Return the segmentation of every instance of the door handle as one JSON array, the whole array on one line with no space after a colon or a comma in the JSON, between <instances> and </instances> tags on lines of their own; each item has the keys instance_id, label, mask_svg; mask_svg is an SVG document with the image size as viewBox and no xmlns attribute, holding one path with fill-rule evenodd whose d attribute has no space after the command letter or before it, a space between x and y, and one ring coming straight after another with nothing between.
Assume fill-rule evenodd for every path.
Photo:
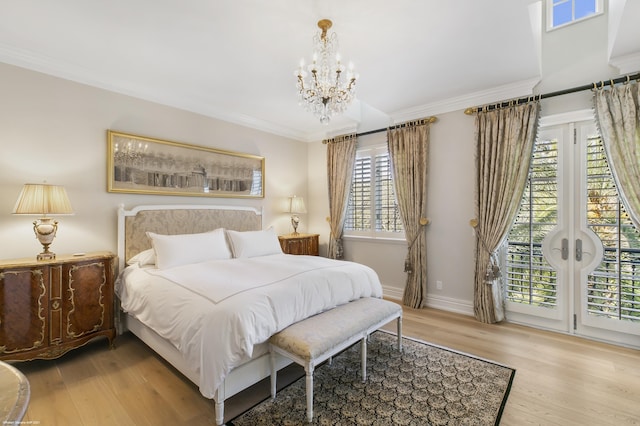
<instances>
[{"instance_id":1,"label":"door handle","mask_svg":"<svg viewBox=\"0 0 640 426\"><path fill-rule=\"evenodd\" d=\"M576 250L575 257L576 261L581 261L583 252L582 251L582 240L580 239L576 239Z\"/></svg>"},{"instance_id":2,"label":"door handle","mask_svg":"<svg viewBox=\"0 0 640 426\"><path fill-rule=\"evenodd\" d=\"M567 260L569 256L568 240L567 238L563 238L561 242L561 255L563 260Z\"/></svg>"}]
</instances>

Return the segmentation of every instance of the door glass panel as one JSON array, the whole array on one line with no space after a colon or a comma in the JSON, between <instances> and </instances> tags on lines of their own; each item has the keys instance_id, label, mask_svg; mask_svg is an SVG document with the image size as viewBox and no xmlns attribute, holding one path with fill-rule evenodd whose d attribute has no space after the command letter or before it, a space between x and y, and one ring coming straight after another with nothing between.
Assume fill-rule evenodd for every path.
<instances>
[{"instance_id":1,"label":"door glass panel","mask_svg":"<svg viewBox=\"0 0 640 426\"><path fill-rule=\"evenodd\" d=\"M631 221L621 202L605 156L605 152L601 138L594 137L587 140L587 222L590 229L601 239L604 249L604 258L600 264L587 278L587 311L590 316L594 316L640 323L640 233Z\"/></svg>"},{"instance_id":2,"label":"door glass panel","mask_svg":"<svg viewBox=\"0 0 640 426\"><path fill-rule=\"evenodd\" d=\"M635 346L640 332L640 231L634 226L625 210L616 187L605 153L603 142L591 121L579 121L555 124L541 130L534 146L526 189L520 204L517 217L502 248L506 307L512 320L538 326Z\"/></svg>"},{"instance_id":3,"label":"door glass panel","mask_svg":"<svg viewBox=\"0 0 640 426\"><path fill-rule=\"evenodd\" d=\"M542 251L542 242L546 235L557 225L558 217L557 197L558 193L558 140L538 138L534 145L528 179L517 217L508 235L507 242L506 271L506 297L507 301L539 307L554 308L557 304L557 274L544 257Z\"/></svg>"}]
</instances>

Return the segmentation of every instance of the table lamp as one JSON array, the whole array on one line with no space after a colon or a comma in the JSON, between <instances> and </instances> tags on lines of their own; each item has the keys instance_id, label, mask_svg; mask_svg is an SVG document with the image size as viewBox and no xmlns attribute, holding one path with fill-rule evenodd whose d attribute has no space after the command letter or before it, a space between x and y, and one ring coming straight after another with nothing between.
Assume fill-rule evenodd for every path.
<instances>
[{"instance_id":1,"label":"table lamp","mask_svg":"<svg viewBox=\"0 0 640 426\"><path fill-rule=\"evenodd\" d=\"M298 214L303 214L307 213L303 198L301 197L296 197L295 195L289 198L289 207L287 212L292 214L291 219L291 223L294 230L293 234L296 235L298 234L297 230L300 220Z\"/></svg>"},{"instance_id":2,"label":"table lamp","mask_svg":"<svg viewBox=\"0 0 640 426\"><path fill-rule=\"evenodd\" d=\"M73 214L72 208L64 187L62 186L43 184L25 184L14 208L13 214L40 215L40 219L33 222L33 227L36 237L43 246L43 252L37 255L37 260L52 260L56 257L55 253L48 250L56 235L58 222L47 215L66 215Z\"/></svg>"}]
</instances>

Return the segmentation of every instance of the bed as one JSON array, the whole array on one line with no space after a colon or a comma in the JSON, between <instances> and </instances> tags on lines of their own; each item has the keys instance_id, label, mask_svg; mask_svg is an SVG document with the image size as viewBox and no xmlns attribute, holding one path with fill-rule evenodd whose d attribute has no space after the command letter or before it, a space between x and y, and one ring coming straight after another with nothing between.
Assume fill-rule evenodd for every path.
<instances>
[{"instance_id":1,"label":"bed","mask_svg":"<svg viewBox=\"0 0 640 426\"><path fill-rule=\"evenodd\" d=\"M118 210L118 251L120 270L116 291L121 305L122 315L118 327L120 331L129 330L190 380L198 386L201 394L215 402L216 424L224 424L224 400L270 375L270 361L266 342L271 335L302 319L363 297L382 297L382 289L375 271L363 265L313 256L295 256L282 253L274 231L263 227L261 210L244 206L158 205L139 206L126 211L122 205ZM278 370L291 362L283 357L277 357Z\"/></svg>"}]
</instances>

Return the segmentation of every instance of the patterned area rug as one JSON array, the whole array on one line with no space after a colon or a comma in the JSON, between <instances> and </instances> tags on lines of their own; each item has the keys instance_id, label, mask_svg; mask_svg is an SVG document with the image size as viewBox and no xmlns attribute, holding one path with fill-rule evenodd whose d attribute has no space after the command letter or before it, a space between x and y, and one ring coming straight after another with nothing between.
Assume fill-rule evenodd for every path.
<instances>
[{"instance_id":1,"label":"patterned area rug","mask_svg":"<svg viewBox=\"0 0 640 426\"><path fill-rule=\"evenodd\" d=\"M386 332L378 331L372 334L368 345L367 382L362 384L360 377L360 345L356 344L336 357L331 365L325 363L314 371L314 425L494 425L498 426L515 373L514 369L444 348L407 338L403 338L403 353L398 353L396 336ZM230 422L230 426L280 425L306 425L306 405L305 382L304 376L278 393L275 400L268 399Z\"/></svg>"}]
</instances>

